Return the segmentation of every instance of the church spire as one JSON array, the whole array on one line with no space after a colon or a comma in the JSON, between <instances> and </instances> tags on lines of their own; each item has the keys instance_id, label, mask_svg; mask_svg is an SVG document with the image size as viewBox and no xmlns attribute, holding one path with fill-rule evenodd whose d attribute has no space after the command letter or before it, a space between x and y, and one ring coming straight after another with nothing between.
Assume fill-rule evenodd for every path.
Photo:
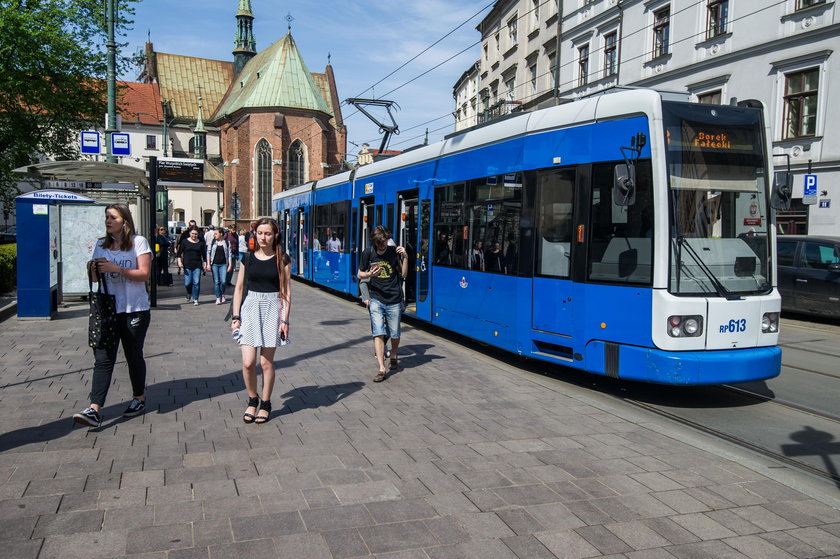
<instances>
[{"instance_id":1,"label":"church spire","mask_svg":"<svg viewBox=\"0 0 840 559\"><path fill-rule=\"evenodd\" d=\"M198 106L197 121L194 130L194 134L193 157L197 159L206 159L206 140L207 132L204 126L202 114L202 98L199 93L198 100Z\"/></svg>"},{"instance_id":2,"label":"church spire","mask_svg":"<svg viewBox=\"0 0 840 559\"><path fill-rule=\"evenodd\" d=\"M256 45L253 33L253 21L254 17L251 7L250 0L239 0L239 5L236 13L237 25L237 31L235 35L233 55L234 55L234 62L233 66L234 74L238 75L247 62L256 55Z\"/></svg>"}]
</instances>

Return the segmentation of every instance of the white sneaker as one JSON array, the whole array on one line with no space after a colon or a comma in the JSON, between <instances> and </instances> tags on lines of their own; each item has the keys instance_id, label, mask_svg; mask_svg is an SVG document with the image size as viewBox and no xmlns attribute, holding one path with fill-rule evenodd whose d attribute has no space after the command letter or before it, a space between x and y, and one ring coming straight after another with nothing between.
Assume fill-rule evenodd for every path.
<instances>
[{"instance_id":1,"label":"white sneaker","mask_svg":"<svg viewBox=\"0 0 840 559\"><path fill-rule=\"evenodd\" d=\"M223 305L226 301L226 298L223 294L221 297L221 302Z\"/></svg>"},{"instance_id":2,"label":"white sneaker","mask_svg":"<svg viewBox=\"0 0 840 559\"><path fill-rule=\"evenodd\" d=\"M193 300L193 304L194 306L198 306L199 304L198 300L196 299L197 300Z\"/></svg>"},{"instance_id":3,"label":"white sneaker","mask_svg":"<svg viewBox=\"0 0 840 559\"><path fill-rule=\"evenodd\" d=\"M221 300L220 298L216 298L215 303L216 305L220 305L221 304Z\"/></svg>"}]
</instances>

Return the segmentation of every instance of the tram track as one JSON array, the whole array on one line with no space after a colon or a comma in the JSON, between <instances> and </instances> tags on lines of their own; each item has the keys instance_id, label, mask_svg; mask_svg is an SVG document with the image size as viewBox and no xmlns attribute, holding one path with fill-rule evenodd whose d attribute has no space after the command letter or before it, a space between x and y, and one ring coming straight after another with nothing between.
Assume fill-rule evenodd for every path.
<instances>
[{"instance_id":1,"label":"tram track","mask_svg":"<svg viewBox=\"0 0 840 559\"><path fill-rule=\"evenodd\" d=\"M750 442L738 437L679 415L651 404L629 398L621 398L624 402L693 429L752 451L782 463L796 469L832 482L840 487L840 475L819 469L803 462L789 457L783 454Z\"/></svg>"}]
</instances>

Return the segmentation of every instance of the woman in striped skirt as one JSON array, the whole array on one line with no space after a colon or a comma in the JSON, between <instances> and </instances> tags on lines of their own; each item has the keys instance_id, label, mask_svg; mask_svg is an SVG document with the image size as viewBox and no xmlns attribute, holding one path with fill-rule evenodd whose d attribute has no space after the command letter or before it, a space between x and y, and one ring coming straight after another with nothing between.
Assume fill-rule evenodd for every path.
<instances>
[{"instance_id":1,"label":"woman in striped skirt","mask_svg":"<svg viewBox=\"0 0 840 559\"><path fill-rule=\"evenodd\" d=\"M241 346L243 375L248 397L248 406L243 416L243 422L261 424L268 421L271 413L271 397L275 379L274 356L277 347L286 344L289 336L289 317L291 301L290 284L290 257L279 248L279 229L275 221L269 218L263 218L257 222L256 231L257 248L244 259L234 292L231 328L234 338ZM258 396L256 369L258 355L263 375L262 397Z\"/></svg>"}]
</instances>

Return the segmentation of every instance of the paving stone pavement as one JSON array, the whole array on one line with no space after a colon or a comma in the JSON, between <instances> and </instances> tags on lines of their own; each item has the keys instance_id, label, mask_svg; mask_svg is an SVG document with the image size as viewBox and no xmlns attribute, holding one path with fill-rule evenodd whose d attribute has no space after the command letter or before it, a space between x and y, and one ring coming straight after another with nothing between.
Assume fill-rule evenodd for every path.
<instances>
[{"instance_id":1,"label":"paving stone pavement","mask_svg":"<svg viewBox=\"0 0 840 559\"><path fill-rule=\"evenodd\" d=\"M93 357L86 343L86 307L74 303L51 322L4 321L0 331L0 558L130 558L152 559L385 557L395 559L482 558L808 558L840 556L840 511L743 465L729 455L698 447L684 427L651 428L655 420L601 404L597 396L579 387L547 382L419 328L405 325L400 353L402 368L380 385L370 382L375 369L366 310L357 304L297 282L293 283L292 344L278 351L273 420L264 425L245 425L240 419L246 405L238 352L224 320L228 307L213 305L209 275L203 279L203 305L186 305L182 287L161 288L146 343L149 406L145 415L125 420L119 416L131 394L124 360L117 365L101 428L89 430L73 424L71 415L87 405Z\"/></svg>"}]
</instances>

